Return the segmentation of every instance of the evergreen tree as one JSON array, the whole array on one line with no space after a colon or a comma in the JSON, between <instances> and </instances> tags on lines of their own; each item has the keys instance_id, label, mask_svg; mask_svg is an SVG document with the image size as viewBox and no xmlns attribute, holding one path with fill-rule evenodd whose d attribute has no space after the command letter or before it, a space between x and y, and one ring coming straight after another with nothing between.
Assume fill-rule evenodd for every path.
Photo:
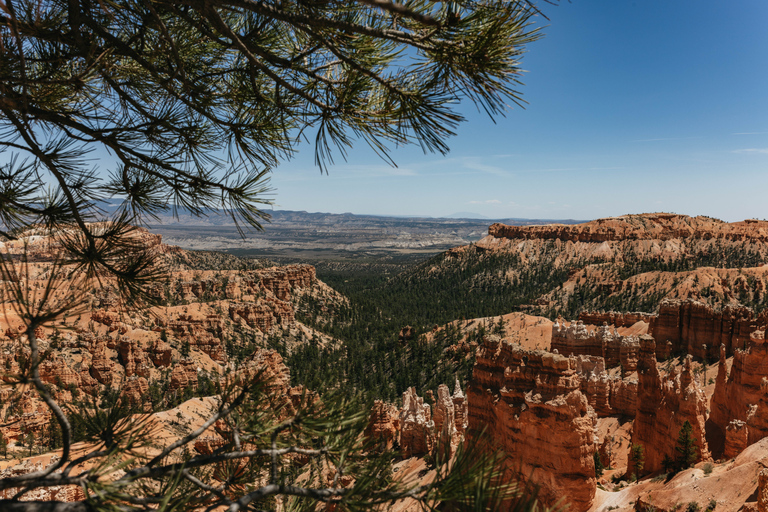
<instances>
[{"instance_id":1,"label":"evergreen tree","mask_svg":"<svg viewBox=\"0 0 768 512\"><path fill-rule=\"evenodd\" d=\"M698 449L696 445L696 441L693 436L693 427L687 419L683 424L679 432L677 443L675 448L677 455L675 462L677 471L689 468L695 463L698 458Z\"/></svg>"},{"instance_id":2,"label":"evergreen tree","mask_svg":"<svg viewBox=\"0 0 768 512\"><path fill-rule=\"evenodd\" d=\"M61 432L61 428L58 422L55 418L51 418L45 430L44 437L43 441L46 447L50 450L54 450L62 446Z\"/></svg>"},{"instance_id":3,"label":"evergreen tree","mask_svg":"<svg viewBox=\"0 0 768 512\"><path fill-rule=\"evenodd\" d=\"M676 461L671 457L667 453L664 457L662 461L662 466L665 473L672 473L676 471L677 465Z\"/></svg>"},{"instance_id":4,"label":"evergreen tree","mask_svg":"<svg viewBox=\"0 0 768 512\"><path fill-rule=\"evenodd\" d=\"M643 445L639 444L633 444L630 451L630 460L633 470L632 476L636 479L640 477L642 473L644 468L645 458L644 449Z\"/></svg>"},{"instance_id":5,"label":"evergreen tree","mask_svg":"<svg viewBox=\"0 0 768 512\"><path fill-rule=\"evenodd\" d=\"M604 466L601 460L601 458L599 452L594 452L593 456L595 469L596 477L599 478L603 475L605 467Z\"/></svg>"}]
</instances>

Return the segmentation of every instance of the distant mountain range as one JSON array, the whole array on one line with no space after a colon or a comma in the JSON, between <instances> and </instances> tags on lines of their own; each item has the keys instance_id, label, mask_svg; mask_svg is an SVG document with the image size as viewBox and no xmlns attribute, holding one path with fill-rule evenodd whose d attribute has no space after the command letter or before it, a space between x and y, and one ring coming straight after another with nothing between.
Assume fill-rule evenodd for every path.
<instances>
[{"instance_id":1,"label":"distant mountain range","mask_svg":"<svg viewBox=\"0 0 768 512\"><path fill-rule=\"evenodd\" d=\"M502 222L509 225L538 225L554 223L573 224L580 222L572 219L559 220L537 219L497 219L401 217L350 214L312 213L304 211L275 210L270 212L270 221L264 223L264 231L249 230L244 238L240 236L231 218L222 212L214 212L207 217L197 218L184 211L179 211L177 220L171 212L160 214L158 222L150 222L149 229L162 235L167 243L190 249L221 250L278 258L291 257L311 259L341 256L348 257L361 254L376 255L404 254L409 255L434 254L449 248L474 242L486 235L492 222ZM104 209L115 208L114 204Z\"/></svg>"}]
</instances>

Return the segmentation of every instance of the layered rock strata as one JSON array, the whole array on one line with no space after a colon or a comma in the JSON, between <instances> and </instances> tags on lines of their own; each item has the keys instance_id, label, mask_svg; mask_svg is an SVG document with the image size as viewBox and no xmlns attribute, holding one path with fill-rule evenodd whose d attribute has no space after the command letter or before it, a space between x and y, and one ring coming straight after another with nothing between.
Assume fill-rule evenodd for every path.
<instances>
[{"instance_id":1,"label":"layered rock strata","mask_svg":"<svg viewBox=\"0 0 768 512\"><path fill-rule=\"evenodd\" d=\"M757 512L768 512L768 468L762 468L758 473L757 505Z\"/></svg>"},{"instance_id":2,"label":"layered rock strata","mask_svg":"<svg viewBox=\"0 0 768 512\"><path fill-rule=\"evenodd\" d=\"M648 313L638 312L626 313L610 311L608 312L584 312L580 313L578 319L585 324L596 325L609 325L617 327L630 327L641 321L650 324L656 315Z\"/></svg>"},{"instance_id":3,"label":"layered rock strata","mask_svg":"<svg viewBox=\"0 0 768 512\"><path fill-rule=\"evenodd\" d=\"M400 423L400 416L397 408L394 404L389 404L380 400L376 400L371 411L368 424L364 432L364 435L368 443L376 449L383 450L392 450L399 441Z\"/></svg>"},{"instance_id":4,"label":"layered rock strata","mask_svg":"<svg viewBox=\"0 0 768 512\"><path fill-rule=\"evenodd\" d=\"M698 460L709 458L709 450L705 435L705 424L707 416L707 404L706 397L693 374L690 356L685 359L682 371L676 370L662 378L657 366L654 337L643 335L640 339L641 349L638 367L638 381L637 411L633 427L632 445L643 445L645 456L644 472L649 473L662 469L662 462L665 456L676 459L675 447L678 439L680 430L686 420L694 427L692 434L698 449Z\"/></svg>"},{"instance_id":5,"label":"layered rock strata","mask_svg":"<svg viewBox=\"0 0 768 512\"><path fill-rule=\"evenodd\" d=\"M551 347L566 355L596 355L604 357L609 368L620 363L626 371L635 371L638 347L637 336L621 336L616 328L632 326L634 320L649 323L648 334L653 336L656 341L656 357L660 360L679 354L689 354L703 360L714 360L718 357L720 345L725 346L727 356L733 355L735 350L747 348L751 333L768 325L768 312L756 316L751 308L728 305L719 309L695 300L666 299L660 303L658 314L583 313L579 316L579 320L567 326L561 320L553 325Z\"/></svg>"},{"instance_id":6,"label":"layered rock strata","mask_svg":"<svg viewBox=\"0 0 768 512\"><path fill-rule=\"evenodd\" d=\"M447 385L441 384L438 388L438 395L433 409L423 398L417 395L415 388L409 388L403 395L403 406L399 409L394 405L378 401L374 403L364 435L369 444L375 449L391 449L399 445L404 458L424 455L432 452L438 444L450 448L451 454L463 440L468 424L468 403L457 379L452 396Z\"/></svg>"},{"instance_id":7,"label":"layered rock strata","mask_svg":"<svg viewBox=\"0 0 768 512\"><path fill-rule=\"evenodd\" d=\"M723 456L727 459L734 458L742 452L749 444L748 436L749 432L746 422L739 420L732 420L725 429L725 442Z\"/></svg>"},{"instance_id":8,"label":"layered rock strata","mask_svg":"<svg viewBox=\"0 0 768 512\"><path fill-rule=\"evenodd\" d=\"M435 428L429 404L424 403L424 399L416 394L415 388L409 388L403 395L403 405L400 415L401 430L400 435L400 444L404 458L428 453L432 451L436 443Z\"/></svg>"},{"instance_id":9,"label":"layered rock strata","mask_svg":"<svg viewBox=\"0 0 768 512\"><path fill-rule=\"evenodd\" d=\"M639 342L637 336L621 336L613 326L603 325L591 330L580 320L567 326L561 321L556 322L552 327L551 350L564 355L585 355L602 357L609 368L621 364L626 371L634 371L636 367Z\"/></svg>"},{"instance_id":10,"label":"layered rock strata","mask_svg":"<svg viewBox=\"0 0 768 512\"><path fill-rule=\"evenodd\" d=\"M546 505L552 505L561 498L571 505L573 511L585 511L591 506L596 490L595 472L593 455L597 448L594 429L597 416L580 390L582 379L572 358L539 350L526 350L517 345L502 342L498 336L488 336L479 351L472 380L468 389L470 437L484 436L497 442L504 451L511 454L507 468L507 477L527 481L541 486L540 500Z\"/></svg>"},{"instance_id":11,"label":"layered rock strata","mask_svg":"<svg viewBox=\"0 0 768 512\"><path fill-rule=\"evenodd\" d=\"M634 417L636 413L636 403L638 383L636 379L627 377L612 376L606 371L604 359L600 357L590 356L571 357L572 367L576 369L580 376L580 389L587 398L589 404L595 411L598 417L617 416Z\"/></svg>"},{"instance_id":12,"label":"layered rock strata","mask_svg":"<svg viewBox=\"0 0 768 512\"><path fill-rule=\"evenodd\" d=\"M737 349L745 348L752 332L765 322L763 317L756 318L751 308L743 307L725 306L720 311L698 301L688 300L666 300L661 302L658 315L651 324L649 331L657 341L657 357L666 358L673 354L686 353L705 360L713 360L718 357L720 345L724 345L729 356Z\"/></svg>"},{"instance_id":13,"label":"layered rock strata","mask_svg":"<svg viewBox=\"0 0 768 512\"><path fill-rule=\"evenodd\" d=\"M631 240L655 240L664 241L678 239L724 240L741 241L768 241L768 221L750 220L732 223L727 223L706 217L690 217L683 215L664 213L632 215L599 219L583 224L555 224L531 226L513 226L496 223L489 227L489 235L496 238L521 239L558 239L563 241L596 243Z\"/></svg>"},{"instance_id":14,"label":"layered rock strata","mask_svg":"<svg viewBox=\"0 0 768 512\"><path fill-rule=\"evenodd\" d=\"M727 368L725 346L721 346L721 353L715 390L711 400L711 414L707 433L718 442L724 440L724 456L731 457L737 455L743 448L760 440L768 435L768 345L765 338L765 331L755 331L752 336L745 350L736 349L729 374ZM746 446L740 439L746 435Z\"/></svg>"}]
</instances>

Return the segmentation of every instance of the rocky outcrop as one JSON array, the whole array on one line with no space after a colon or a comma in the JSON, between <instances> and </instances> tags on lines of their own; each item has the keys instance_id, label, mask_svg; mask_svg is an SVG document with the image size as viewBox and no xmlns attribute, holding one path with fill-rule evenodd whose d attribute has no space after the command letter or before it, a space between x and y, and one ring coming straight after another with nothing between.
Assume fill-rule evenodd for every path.
<instances>
[{"instance_id":1,"label":"rocky outcrop","mask_svg":"<svg viewBox=\"0 0 768 512\"><path fill-rule=\"evenodd\" d=\"M150 376L150 371L153 366L152 362L149 357L144 351L141 346L134 341L129 339L121 339L117 347L122 365L125 367L125 373L126 377L130 377L136 375L146 378Z\"/></svg>"},{"instance_id":2,"label":"rocky outcrop","mask_svg":"<svg viewBox=\"0 0 768 512\"><path fill-rule=\"evenodd\" d=\"M447 385L439 385L433 413L433 408L417 395L415 388L409 388L403 395L403 406L398 410L396 406L379 401L374 403L364 435L374 449L391 449L399 444L404 459L431 453L438 444L450 448L451 454L464 439L468 424L468 404L457 379L452 396ZM427 390L426 395L430 400L435 400L431 390Z\"/></svg>"},{"instance_id":3,"label":"rocky outcrop","mask_svg":"<svg viewBox=\"0 0 768 512\"><path fill-rule=\"evenodd\" d=\"M540 499L546 505L551 505L561 499L571 504L574 511L585 511L591 506L596 490L596 484L593 454L597 449L594 431L596 416L580 388L582 379L571 358L539 350L526 350L519 346L502 342L497 336L488 336L478 353L472 380L468 389L469 413L469 436L483 435L498 442L503 450L513 455L507 466L507 477L531 482L541 486Z\"/></svg>"},{"instance_id":4,"label":"rocky outcrop","mask_svg":"<svg viewBox=\"0 0 768 512\"><path fill-rule=\"evenodd\" d=\"M81 487L74 485L56 486L44 487L28 490L24 494L24 501L33 502L57 502L69 503L84 500L86 497ZM45 467L41 461L34 461L31 458L22 460L18 464L10 466L0 471L0 480L13 477L24 475L35 472L42 471ZM0 499L7 500L13 499L21 489L17 488L0 489ZM54 455L48 459L49 464L54 464L61 458ZM60 475L61 469L54 473L55 476ZM34 459L40 459L46 457L37 457Z\"/></svg>"},{"instance_id":5,"label":"rocky outcrop","mask_svg":"<svg viewBox=\"0 0 768 512\"><path fill-rule=\"evenodd\" d=\"M173 367L170 378L169 391L173 392L178 391L182 391L189 388L196 389L198 384L197 366L193 361L187 360L182 360Z\"/></svg>"},{"instance_id":6,"label":"rocky outcrop","mask_svg":"<svg viewBox=\"0 0 768 512\"><path fill-rule=\"evenodd\" d=\"M368 423L364 433L367 443L375 449L382 450L389 450L393 449L399 440L400 423L399 412L395 405L387 403L377 399L374 403Z\"/></svg>"},{"instance_id":7,"label":"rocky outcrop","mask_svg":"<svg viewBox=\"0 0 768 512\"><path fill-rule=\"evenodd\" d=\"M156 339L148 351L149 356L153 364L157 367L166 367L170 366L172 359L172 347L166 342L161 339Z\"/></svg>"},{"instance_id":8,"label":"rocky outcrop","mask_svg":"<svg viewBox=\"0 0 768 512\"><path fill-rule=\"evenodd\" d=\"M762 468L758 473L757 505L757 512L768 512L768 468Z\"/></svg>"},{"instance_id":9,"label":"rocky outcrop","mask_svg":"<svg viewBox=\"0 0 768 512\"><path fill-rule=\"evenodd\" d=\"M162 327L167 327L181 342L188 343L190 347L194 347L206 354L216 361L222 362L227 360L222 342L222 338L225 328L223 320L220 315L214 313L205 315L179 314L175 319L160 323Z\"/></svg>"},{"instance_id":10,"label":"rocky outcrop","mask_svg":"<svg viewBox=\"0 0 768 512\"><path fill-rule=\"evenodd\" d=\"M655 315L653 314L640 312L626 313L611 311L607 312L584 312L580 313L578 319L585 324L600 326L601 325L609 325L617 327L630 327L641 321L650 324Z\"/></svg>"},{"instance_id":11,"label":"rocky outcrop","mask_svg":"<svg viewBox=\"0 0 768 512\"><path fill-rule=\"evenodd\" d=\"M672 354L687 353L702 359L711 360L718 357L720 345L724 345L728 355L732 355L735 349L745 348L751 333L756 330L758 322L750 308L744 307L725 306L720 310L716 310L710 306L694 300L665 300L660 304L658 316L651 325L650 332L657 341L657 357L667 357Z\"/></svg>"},{"instance_id":12,"label":"rocky outcrop","mask_svg":"<svg viewBox=\"0 0 768 512\"><path fill-rule=\"evenodd\" d=\"M724 440L724 450L728 451L728 456L735 456L742 446L734 440L746 434L748 446L768 436L768 345L765 338L765 331L755 331L752 336L745 350L736 349L729 374L727 369L725 346L721 347L721 354L715 390L711 400L711 410L708 433L716 442ZM744 423L736 432L732 424L735 419ZM732 430L729 441L728 430L729 426Z\"/></svg>"},{"instance_id":13,"label":"rocky outcrop","mask_svg":"<svg viewBox=\"0 0 768 512\"><path fill-rule=\"evenodd\" d=\"M280 300L287 301L294 290L309 288L317 281L315 268L313 266L304 264L298 264L281 267L273 267L258 272L263 287L271 292Z\"/></svg>"},{"instance_id":14,"label":"rocky outcrop","mask_svg":"<svg viewBox=\"0 0 768 512\"><path fill-rule=\"evenodd\" d=\"M699 452L697 460L707 459L710 455L705 435L705 424L707 416L707 405L706 398L693 375L690 356L685 359L683 371L675 371L663 377L657 369L655 340L651 336L643 334L640 338L641 347L638 376L637 410L633 428L632 445L642 445L645 453L645 461L644 472L649 473L662 469L662 461L666 455L673 459L677 456L675 448L679 432L685 421L689 421L693 428L693 437Z\"/></svg>"},{"instance_id":15,"label":"rocky outcrop","mask_svg":"<svg viewBox=\"0 0 768 512\"><path fill-rule=\"evenodd\" d=\"M147 290L161 305L150 309L130 309L124 304L116 282L104 275L97 286L81 290L84 294L84 306L63 316L64 329L42 326L36 332L43 360L39 367L41 377L59 403L70 403L84 393L97 397L110 390L121 392L128 400L146 408L149 390L168 389L175 394L198 385L198 375L224 375L226 366L236 371L227 375L254 376L259 372L258 353L246 355L242 349L237 354L238 369L227 358L223 341L259 344L267 341L254 328L262 328L271 335L279 328L286 333L286 339L293 344L304 342L308 332L294 320L294 303L305 292L317 298L321 314L345 300L317 280L314 268L306 264L263 269L258 262L219 256L192 253L164 246L160 237L139 228L135 235L139 246L156 255L169 271L168 278L151 283ZM0 388L0 417L12 425L0 426L0 432L11 442L30 431L40 443L50 419L50 412L38 394L28 390L14 395ZM27 254L32 266L23 277L31 289L44 289L52 272L50 263L60 248L60 237L31 230L23 239L0 244L13 255ZM29 360L29 349L23 324L14 314L0 319L0 381L11 382L11 375L23 372L23 362ZM289 404L281 410L287 414L312 396L287 386L281 396ZM241 311L245 319L237 314L238 307L232 307L232 318L238 325L233 326L227 315L234 300L265 307L262 311ZM63 267L67 298L70 284L80 281L79 270ZM290 378L281 376L274 381L284 385ZM217 262L224 263L223 268L216 270L200 270L215 267ZM52 295L63 297L58 289ZM97 232L103 227L94 225Z\"/></svg>"},{"instance_id":16,"label":"rocky outcrop","mask_svg":"<svg viewBox=\"0 0 768 512\"><path fill-rule=\"evenodd\" d=\"M725 429L725 443L723 455L726 459L734 458L744 450L749 445L748 436L749 430L745 421L737 420L732 420Z\"/></svg>"},{"instance_id":17,"label":"rocky outcrop","mask_svg":"<svg viewBox=\"0 0 768 512\"><path fill-rule=\"evenodd\" d=\"M512 226L496 223L489 227L489 235L496 238L521 239L558 239L564 241L597 243L630 240L646 240L701 239L706 240L717 239L741 241L745 240L768 241L768 221L751 220L733 223L727 223L707 217L690 217L682 215L663 213L630 215L600 219L581 224L555 224L531 226Z\"/></svg>"},{"instance_id":18,"label":"rocky outcrop","mask_svg":"<svg viewBox=\"0 0 768 512\"><path fill-rule=\"evenodd\" d=\"M91 355L91 363L88 369L89 375L93 377L98 383L105 385L110 388L117 386L125 376L125 369L119 362L117 358L113 359L110 357L110 353L118 354L108 347L108 341L102 338L94 337L90 340L89 351Z\"/></svg>"},{"instance_id":19,"label":"rocky outcrop","mask_svg":"<svg viewBox=\"0 0 768 512\"><path fill-rule=\"evenodd\" d=\"M599 417L616 416L623 416L634 417L636 411L637 383L636 379L611 376L606 370L603 358L591 356L575 356L571 358L574 367L581 376L580 389L587 398L588 402Z\"/></svg>"},{"instance_id":20,"label":"rocky outcrop","mask_svg":"<svg viewBox=\"0 0 768 512\"><path fill-rule=\"evenodd\" d=\"M454 406L454 424L458 436L464 438L468 424L468 402L461 388L459 381L457 377L455 384L454 393L451 398Z\"/></svg>"},{"instance_id":21,"label":"rocky outcrop","mask_svg":"<svg viewBox=\"0 0 768 512\"><path fill-rule=\"evenodd\" d=\"M415 388L409 388L403 395L403 405L400 415L401 432L400 437L400 444L404 458L428 453L432 451L436 443L435 425L431 417L431 409L429 405L424 403L424 399L416 394Z\"/></svg>"},{"instance_id":22,"label":"rocky outcrop","mask_svg":"<svg viewBox=\"0 0 768 512\"><path fill-rule=\"evenodd\" d=\"M607 325L603 325L591 330L580 320L567 326L560 320L552 326L551 349L563 355L585 355L602 357L609 368L621 363L626 371L632 371L636 370L637 355L639 348L639 342L636 336L623 336L617 332L615 328Z\"/></svg>"},{"instance_id":23,"label":"rocky outcrop","mask_svg":"<svg viewBox=\"0 0 768 512\"><path fill-rule=\"evenodd\" d=\"M257 302L233 302L229 304L229 316L234 322L242 321L250 327L260 330L261 332L268 333L274 325L284 325L294 321L294 311L292 306L287 302L279 300L261 300Z\"/></svg>"},{"instance_id":24,"label":"rocky outcrop","mask_svg":"<svg viewBox=\"0 0 768 512\"><path fill-rule=\"evenodd\" d=\"M679 354L689 354L704 360L713 360L718 357L720 345L725 345L728 357L737 349L746 348L751 333L768 325L768 314L755 315L752 309L747 307L727 305L719 309L695 300L666 299L660 303L658 314L582 313L578 320L567 327L563 321L558 321L553 327L551 347L566 355L600 355L606 359L606 364L611 367L620 362L626 371L635 371L638 346L636 336L621 336L614 328L634 326L633 320L649 323L648 332L656 341L656 357L660 360Z\"/></svg>"},{"instance_id":25,"label":"rocky outcrop","mask_svg":"<svg viewBox=\"0 0 768 512\"><path fill-rule=\"evenodd\" d=\"M145 396L149 388L149 382L143 377L133 376L127 380L122 390L122 395L131 403L137 405L145 404Z\"/></svg>"}]
</instances>

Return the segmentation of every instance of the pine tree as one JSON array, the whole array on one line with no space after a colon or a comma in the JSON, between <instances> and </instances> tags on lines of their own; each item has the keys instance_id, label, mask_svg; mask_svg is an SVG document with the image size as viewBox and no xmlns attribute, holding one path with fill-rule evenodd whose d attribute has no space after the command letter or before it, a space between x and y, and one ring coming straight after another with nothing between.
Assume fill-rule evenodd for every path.
<instances>
[{"instance_id":1,"label":"pine tree","mask_svg":"<svg viewBox=\"0 0 768 512\"><path fill-rule=\"evenodd\" d=\"M602 462L599 452L594 452L593 456L596 476L598 478L600 478L603 474L605 468Z\"/></svg>"},{"instance_id":2,"label":"pine tree","mask_svg":"<svg viewBox=\"0 0 768 512\"><path fill-rule=\"evenodd\" d=\"M635 480L639 478L643 472L645 460L644 447L640 444L633 444L631 448L630 455L630 461L632 465L633 471L632 475Z\"/></svg>"},{"instance_id":3,"label":"pine tree","mask_svg":"<svg viewBox=\"0 0 768 512\"><path fill-rule=\"evenodd\" d=\"M696 445L696 441L693 436L693 427L687 419L683 424L679 432L676 448L677 456L675 460L677 472L689 468L695 463L698 458L698 449Z\"/></svg>"},{"instance_id":4,"label":"pine tree","mask_svg":"<svg viewBox=\"0 0 768 512\"><path fill-rule=\"evenodd\" d=\"M663 457L662 464L663 470L667 473L671 473L676 472L677 464L675 460L667 454Z\"/></svg>"}]
</instances>

